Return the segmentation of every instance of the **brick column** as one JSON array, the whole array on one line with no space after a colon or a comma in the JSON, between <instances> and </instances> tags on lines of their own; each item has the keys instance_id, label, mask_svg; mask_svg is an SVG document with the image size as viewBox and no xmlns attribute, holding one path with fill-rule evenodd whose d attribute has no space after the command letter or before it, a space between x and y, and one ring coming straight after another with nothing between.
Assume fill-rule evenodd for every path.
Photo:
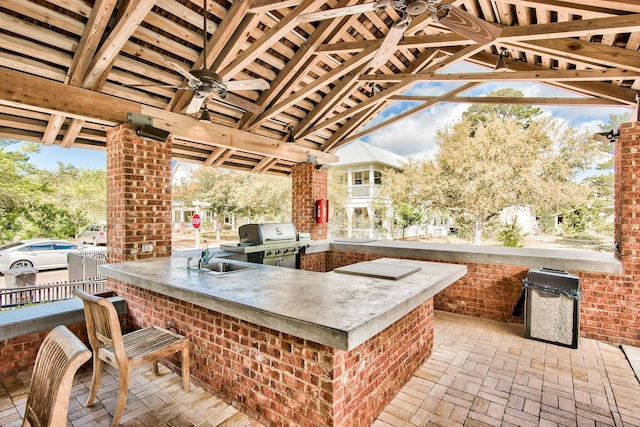
<instances>
[{"instance_id":1,"label":"brick column","mask_svg":"<svg viewBox=\"0 0 640 427\"><path fill-rule=\"evenodd\" d=\"M315 217L315 200L328 199L327 180L327 171L317 169L315 163L304 163L292 166L292 221L299 232L310 232L312 240L322 240L327 238L328 223L317 223Z\"/></svg>"},{"instance_id":2,"label":"brick column","mask_svg":"<svg viewBox=\"0 0 640 427\"><path fill-rule=\"evenodd\" d=\"M640 273L640 122L622 124L620 128L620 135L615 148L615 181L614 204L615 228L616 255L623 263L623 274L630 275L636 275Z\"/></svg>"},{"instance_id":3,"label":"brick column","mask_svg":"<svg viewBox=\"0 0 640 427\"><path fill-rule=\"evenodd\" d=\"M107 132L107 203L107 234L108 262L112 263L150 258L171 256L172 211L171 170L172 140L171 135L165 142L139 137L135 132L137 127L127 124L122 124Z\"/></svg>"}]
</instances>

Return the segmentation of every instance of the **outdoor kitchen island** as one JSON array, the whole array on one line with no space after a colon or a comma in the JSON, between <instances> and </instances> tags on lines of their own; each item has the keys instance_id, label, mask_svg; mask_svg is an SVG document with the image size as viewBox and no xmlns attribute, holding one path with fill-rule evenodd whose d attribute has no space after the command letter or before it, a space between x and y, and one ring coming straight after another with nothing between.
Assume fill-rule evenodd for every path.
<instances>
[{"instance_id":1,"label":"outdoor kitchen island","mask_svg":"<svg viewBox=\"0 0 640 427\"><path fill-rule=\"evenodd\" d=\"M322 273L233 261L233 266L251 266L243 270L221 273L186 270L185 255L106 265L101 268L118 295L126 299L130 318L137 328L151 323L173 328L190 338L192 356L191 375L194 382L232 402L247 414L268 425L325 426L367 426L373 421L431 352L433 343L433 296L466 274L466 266L462 265L384 258L347 268L345 272ZM379 278L389 275L399 279Z\"/></svg>"}]
</instances>

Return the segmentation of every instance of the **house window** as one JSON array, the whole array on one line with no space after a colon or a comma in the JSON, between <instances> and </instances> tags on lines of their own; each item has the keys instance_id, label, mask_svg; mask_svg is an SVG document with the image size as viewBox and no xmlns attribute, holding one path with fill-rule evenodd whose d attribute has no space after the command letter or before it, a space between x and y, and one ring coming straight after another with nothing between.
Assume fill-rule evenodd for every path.
<instances>
[{"instance_id":1,"label":"house window","mask_svg":"<svg viewBox=\"0 0 640 427\"><path fill-rule=\"evenodd\" d=\"M362 185L363 183L363 172L361 171L359 171L354 173L354 185Z\"/></svg>"},{"instance_id":2,"label":"house window","mask_svg":"<svg viewBox=\"0 0 640 427\"><path fill-rule=\"evenodd\" d=\"M382 172L380 171L374 171L374 184L377 185L381 185L382 183Z\"/></svg>"}]
</instances>

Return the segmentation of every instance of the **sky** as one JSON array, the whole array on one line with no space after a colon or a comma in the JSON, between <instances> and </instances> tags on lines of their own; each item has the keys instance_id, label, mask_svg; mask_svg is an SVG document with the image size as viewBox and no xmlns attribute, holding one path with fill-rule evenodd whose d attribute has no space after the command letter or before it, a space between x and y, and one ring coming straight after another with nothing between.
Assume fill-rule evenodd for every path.
<instances>
[{"instance_id":1,"label":"sky","mask_svg":"<svg viewBox=\"0 0 640 427\"><path fill-rule=\"evenodd\" d=\"M441 103L393 125L384 128L363 138L364 141L399 155L407 157L411 156L432 158L436 151L435 136L437 130L460 119L463 112L471 105L459 103ZM40 153L30 155L31 162L43 169L56 169L59 162L87 169L106 169L106 152L97 150L81 149L65 149L58 146L42 146ZM587 107L541 106L543 112L570 124L579 130L600 131L600 125L608 122L610 115L630 113L632 109L620 107ZM501 88L512 88L522 91L525 96L546 96L567 97L579 95L535 83L512 83L493 83L482 85L459 95L463 96L482 96ZM460 84L455 82L418 82L403 94L413 95L438 96L450 91ZM372 126L419 104L410 102L396 102L384 110L366 126ZM446 69L444 73L469 72L492 72L485 68L466 63L454 65Z\"/></svg>"},{"instance_id":2,"label":"sky","mask_svg":"<svg viewBox=\"0 0 640 427\"><path fill-rule=\"evenodd\" d=\"M365 142L406 157L412 156L432 158L438 149L435 141L436 131L460 119L471 104L455 103L441 103L392 125L384 128L363 138ZM580 131L586 130L596 132L600 132L600 126L608 123L610 115L630 113L632 109L621 107L591 107L539 106L543 113L570 124ZM542 84L526 82L510 82L508 83L490 83L479 86L469 91L459 94L459 96L482 96L503 88L511 88L519 90L527 97L580 97L578 95ZM454 89L461 84L454 82L421 82L412 86L404 95L439 96ZM373 126L419 104L403 102L393 104L372 120L367 126ZM446 69L443 73L492 72L485 68L465 63L454 65Z\"/></svg>"}]
</instances>

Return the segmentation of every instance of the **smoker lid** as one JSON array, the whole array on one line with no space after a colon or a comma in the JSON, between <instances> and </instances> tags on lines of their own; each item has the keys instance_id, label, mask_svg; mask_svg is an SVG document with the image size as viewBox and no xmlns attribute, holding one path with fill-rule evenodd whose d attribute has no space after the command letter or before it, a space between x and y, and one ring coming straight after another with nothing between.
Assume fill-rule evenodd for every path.
<instances>
[{"instance_id":1,"label":"smoker lid","mask_svg":"<svg viewBox=\"0 0 640 427\"><path fill-rule=\"evenodd\" d=\"M239 240L241 244L245 244L260 245L272 243L286 242L290 241L293 242L297 241L297 231L295 225L292 223L262 223L260 224L247 224L239 227Z\"/></svg>"}]
</instances>

